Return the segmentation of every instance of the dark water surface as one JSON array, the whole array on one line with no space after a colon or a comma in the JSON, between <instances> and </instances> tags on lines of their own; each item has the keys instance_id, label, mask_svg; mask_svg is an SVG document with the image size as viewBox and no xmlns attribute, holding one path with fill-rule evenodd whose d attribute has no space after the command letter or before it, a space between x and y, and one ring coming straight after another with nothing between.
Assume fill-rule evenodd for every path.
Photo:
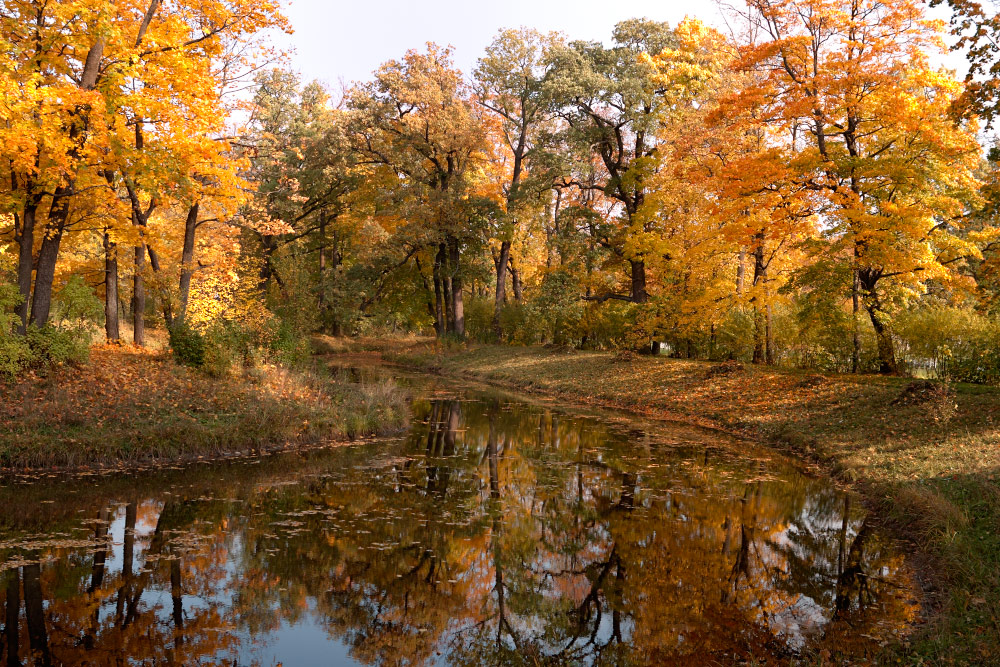
<instances>
[{"instance_id":1,"label":"dark water surface","mask_svg":"<svg viewBox=\"0 0 1000 667\"><path fill-rule=\"evenodd\" d=\"M587 664L732 664L752 659L784 664L822 650L846 651L857 659L906 631L918 614L913 584L902 557L876 529L857 500L768 451L706 431L583 414L498 393L417 383L413 428L401 438L273 457L117 476L95 476L0 486L0 664L106 665Z\"/></svg>"}]
</instances>

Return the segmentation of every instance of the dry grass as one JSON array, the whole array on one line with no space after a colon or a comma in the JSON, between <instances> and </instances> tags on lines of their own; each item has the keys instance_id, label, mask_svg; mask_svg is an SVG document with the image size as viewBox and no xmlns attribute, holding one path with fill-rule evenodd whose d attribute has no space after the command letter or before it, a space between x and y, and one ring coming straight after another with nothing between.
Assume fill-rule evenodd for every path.
<instances>
[{"instance_id":1,"label":"dry grass","mask_svg":"<svg viewBox=\"0 0 1000 667\"><path fill-rule=\"evenodd\" d=\"M405 426L408 410L406 396L391 383L353 384L317 373L295 372L271 365L219 380L180 366L165 354L124 346L96 346L88 365L81 369L57 368L46 376L29 375L16 384L0 386L0 468L86 467L183 460L272 450L292 445L388 432Z\"/></svg>"}]
</instances>

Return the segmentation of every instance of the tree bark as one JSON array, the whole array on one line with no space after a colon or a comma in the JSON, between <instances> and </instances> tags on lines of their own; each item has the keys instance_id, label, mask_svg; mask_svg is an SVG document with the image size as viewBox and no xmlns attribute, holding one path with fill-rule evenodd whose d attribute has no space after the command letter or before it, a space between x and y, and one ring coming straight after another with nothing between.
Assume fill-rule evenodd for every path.
<instances>
[{"instance_id":1,"label":"tree bark","mask_svg":"<svg viewBox=\"0 0 1000 667\"><path fill-rule=\"evenodd\" d=\"M435 256L433 267L434 301L433 312L435 319L435 331L437 336L440 337L444 335L446 331L445 313L442 270L442 250L440 246Z\"/></svg>"},{"instance_id":2,"label":"tree bark","mask_svg":"<svg viewBox=\"0 0 1000 667\"><path fill-rule=\"evenodd\" d=\"M47 324L51 308L55 270L62 236L67 225L70 211L69 199L73 193L72 186L65 185L56 188L38 257L35 274L35 284L33 293L29 323L41 327Z\"/></svg>"},{"instance_id":3,"label":"tree bark","mask_svg":"<svg viewBox=\"0 0 1000 667\"><path fill-rule=\"evenodd\" d=\"M509 264L510 268L513 297L515 302L520 303L523 299L523 286L520 271L515 266L513 256L510 257Z\"/></svg>"},{"instance_id":4,"label":"tree bark","mask_svg":"<svg viewBox=\"0 0 1000 667\"><path fill-rule=\"evenodd\" d=\"M179 284L179 305L178 322L183 323L185 319L190 296L190 288L193 271L194 254L197 224L200 204L196 202L190 206L185 223L185 230L182 250L180 279Z\"/></svg>"},{"instance_id":5,"label":"tree bark","mask_svg":"<svg viewBox=\"0 0 1000 667\"><path fill-rule=\"evenodd\" d=\"M645 264L643 259L637 260L629 260L631 268L631 298L634 303L640 304L647 303L649 299L647 289Z\"/></svg>"},{"instance_id":6,"label":"tree bark","mask_svg":"<svg viewBox=\"0 0 1000 667\"><path fill-rule=\"evenodd\" d=\"M864 306L869 315L875 332L880 365L879 372L883 374L897 374L898 368L891 333L888 326L886 315L882 309L881 303L876 290L877 282L882 278L882 273L879 269L864 268L858 270L858 282L864 298Z\"/></svg>"},{"instance_id":7,"label":"tree bark","mask_svg":"<svg viewBox=\"0 0 1000 667\"><path fill-rule=\"evenodd\" d=\"M511 241L502 241L499 256L495 261L496 275L495 302L492 325L496 342L501 342L503 333L501 325L501 311L506 302L506 288L507 272L510 259Z\"/></svg>"},{"instance_id":8,"label":"tree bark","mask_svg":"<svg viewBox=\"0 0 1000 667\"><path fill-rule=\"evenodd\" d=\"M460 259L460 249L458 237L449 236L448 241L449 266L451 273L451 299L452 333L460 339L465 339L465 325L463 295L463 280Z\"/></svg>"},{"instance_id":9,"label":"tree bark","mask_svg":"<svg viewBox=\"0 0 1000 667\"><path fill-rule=\"evenodd\" d=\"M853 308L852 315L852 373L857 374L860 372L860 329L858 320L860 308L859 279L857 270L854 270L852 276L852 304Z\"/></svg>"},{"instance_id":10,"label":"tree bark","mask_svg":"<svg viewBox=\"0 0 1000 667\"><path fill-rule=\"evenodd\" d=\"M144 316L146 304L143 270L145 263L146 246L140 242L134 249L133 288L132 306L133 328L133 343L138 346L144 346L145 342L144 327Z\"/></svg>"},{"instance_id":11,"label":"tree bark","mask_svg":"<svg viewBox=\"0 0 1000 667\"><path fill-rule=\"evenodd\" d=\"M105 265L105 329L108 342L120 342L119 320L118 315L119 310L117 244L111 241L109 232L105 230L104 237Z\"/></svg>"},{"instance_id":12,"label":"tree bark","mask_svg":"<svg viewBox=\"0 0 1000 667\"><path fill-rule=\"evenodd\" d=\"M40 201L39 197L31 195L22 212L18 241L19 245L18 269L17 273L19 289L22 299L15 312L20 319L18 329L21 334L25 334L27 326L31 294L32 275L34 268L34 232L37 216L37 211Z\"/></svg>"}]
</instances>

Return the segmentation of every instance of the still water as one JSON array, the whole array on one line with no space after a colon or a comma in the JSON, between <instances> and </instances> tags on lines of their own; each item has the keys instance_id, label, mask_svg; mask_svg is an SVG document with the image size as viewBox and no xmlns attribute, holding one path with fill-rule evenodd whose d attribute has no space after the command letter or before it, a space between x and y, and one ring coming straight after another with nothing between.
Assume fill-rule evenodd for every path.
<instances>
[{"instance_id":1,"label":"still water","mask_svg":"<svg viewBox=\"0 0 1000 667\"><path fill-rule=\"evenodd\" d=\"M412 429L398 438L284 455L117 476L84 477L0 486L0 665L225 665L732 664L755 660L779 665L827 650L860 661L880 644L905 634L918 615L915 590L905 562L854 498L775 454L717 433L568 410L503 394L427 382L416 384Z\"/></svg>"}]
</instances>

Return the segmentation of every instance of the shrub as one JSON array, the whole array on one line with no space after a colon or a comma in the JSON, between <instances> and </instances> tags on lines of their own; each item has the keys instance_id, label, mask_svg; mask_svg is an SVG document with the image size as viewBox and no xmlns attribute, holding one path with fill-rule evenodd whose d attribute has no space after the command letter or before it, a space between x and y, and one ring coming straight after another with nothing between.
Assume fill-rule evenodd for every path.
<instances>
[{"instance_id":1,"label":"shrub","mask_svg":"<svg viewBox=\"0 0 1000 667\"><path fill-rule=\"evenodd\" d=\"M73 275L55 296L53 302L55 319L62 321L68 328L77 330L90 332L103 321L104 313L102 303L93 290L79 275Z\"/></svg>"},{"instance_id":2,"label":"shrub","mask_svg":"<svg viewBox=\"0 0 1000 667\"><path fill-rule=\"evenodd\" d=\"M969 309L947 306L929 306L902 313L897 319L896 333L900 340L905 362L913 372L927 367L941 379L982 384L1000 384L1000 322Z\"/></svg>"},{"instance_id":3,"label":"shrub","mask_svg":"<svg viewBox=\"0 0 1000 667\"><path fill-rule=\"evenodd\" d=\"M89 359L90 338L89 333L49 326L41 328L30 326L24 337L31 351L30 365L36 367L58 364L83 364Z\"/></svg>"},{"instance_id":4,"label":"shrub","mask_svg":"<svg viewBox=\"0 0 1000 667\"><path fill-rule=\"evenodd\" d=\"M467 337L472 340L484 343L495 342L495 335L493 330L492 321L494 312L493 299L473 296L464 301L466 331Z\"/></svg>"},{"instance_id":5,"label":"shrub","mask_svg":"<svg viewBox=\"0 0 1000 667\"><path fill-rule=\"evenodd\" d=\"M199 332L193 329L185 322L181 321L169 329L169 343L174 356L181 364L196 367L204 367L206 351L205 337Z\"/></svg>"}]
</instances>

